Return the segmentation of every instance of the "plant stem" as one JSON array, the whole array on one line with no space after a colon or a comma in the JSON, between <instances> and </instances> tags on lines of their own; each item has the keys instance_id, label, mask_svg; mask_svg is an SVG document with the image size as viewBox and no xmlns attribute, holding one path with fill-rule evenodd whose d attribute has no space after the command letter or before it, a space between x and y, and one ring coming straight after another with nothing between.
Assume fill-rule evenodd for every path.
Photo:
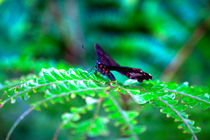
<instances>
[{"instance_id":1,"label":"plant stem","mask_svg":"<svg viewBox=\"0 0 210 140\"><path fill-rule=\"evenodd\" d=\"M86 133L84 135L86 139L88 139L87 136L88 136L88 132L91 128L92 125L96 119L99 113L102 100L103 100L103 98L99 98L96 108L94 112L94 113L93 117L91 121L92 123L91 124L86 131Z\"/></svg>"},{"instance_id":2,"label":"plant stem","mask_svg":"<svg viewBox=\"0 0 210 140\"><path fill-rule=\"evenodd\" d=\"M190 131L193 136L194 140L198 140L197 137L194 132L189 125L185 119L185 118L182 117L180 113L169 104L165 101L163 100L159 97L156 98L167 106L172 110L174 111L177 116L181 118L181 119L185 125Z\"/></svg>"},{"instance_id":3,"label":"plant stem","mask_svg":"<svg viewBox=\"0 0 210 140\"><path fill-rule=\"evenodd\" d=\"M210 104L210 102L207 101L192 95L184 93L185 92L179 92L175 90L164 90L167 91L172 92L183 95L184 96L186 96L199 101L204 102L208 104Z\"/></svg>"},{"instance_id":4,"label":"plant stem","mask_svg":"<svg viewBox=\"0 0 210 140\"><path fill-rule=\"evenodd\" d=\"M15 122L10 129L7 135L5 140L9 140L12 133L17 126L20 122L21 121L25 118L25 116L29 115L33 110L34 110L35 106L33 106L28 109L22 114L21 115Z\"/></svg>"},{"instance_id":5,"label":"plant stem","mask_svg":"<svg viewBox=\"0 0 210 140\"><path fill-rule=\"evenodd\" d=\"M46 83L44 84L40 84L37 86L31 87L31 88L24 91L22 91L18 92L5 100L4 101L4 102L0 104L1 106L2 108L4 104L5 104L13 98L14 98L19 95L25 93L34 89L36 89L46 86L48 86L59 83L71 82L76 81L94 81L92 80L65 80L63 81L59 81Z\"/></svg>"},{"instance_id":6,"label":"plant stem","mask_svg":"<svg viewBox=\"0 0 210 140\"><path fill-rule=\"evenodd\" d=\"M122 116L127 125L131 132L131 134L134 140L139 140L137 136L133 130L131 125L130 124L128 119L126 115L125 115L123 111L117 102L112 96L113 95L109 94L109 92L107 89L106 93L110 98L111 99L113 103L116 107Z\"/></svg>"},{"instance_id":7,"label":"plant stem","mask_svg":"<svg viewBox=\"0 0 210 140\"><path fill-rule=\"evenodd\" d=\"M81 92L93 90L99 90L103 89L106 90L107 88L108 87L104 87L100 88L96 88L82 89L76 91L65 93L60 94L56 95L53 96L40 101L36 103L22 114L15 122L10 129L7 135L5 140L9 140L12 133L17 126L25 117L26 116L30 114L37 106L39 106L45 102L55 98L62 97L69 95L72 93L76 93Z\"/></svg>"},{"instance_id":8,"label":"plant stem","mask_svg":"<svg viewBox=\"0 0 210 140\"><path fill-rule=\"evenodd\" d=\"M62 126L60 124L57 128L52 140L57 140L57 138L62 128Z\"/></svg>"},{"instance_id":9,"label":"plant stem","mask_svg":"<svg viewBox=\"0 0 210 140\"><path fill-rule=\"evenodd\" d=\"M189 56L192 52L196 45L204 35L205 34L205 30L203 29L203 25L201 25L197 28L196 28L194 32L187 42L179 51L173 59L166 68L161 76L161 78L159 78L166 82L171 80L176 73L180 67Z\"/></svg>"}]
</instances>

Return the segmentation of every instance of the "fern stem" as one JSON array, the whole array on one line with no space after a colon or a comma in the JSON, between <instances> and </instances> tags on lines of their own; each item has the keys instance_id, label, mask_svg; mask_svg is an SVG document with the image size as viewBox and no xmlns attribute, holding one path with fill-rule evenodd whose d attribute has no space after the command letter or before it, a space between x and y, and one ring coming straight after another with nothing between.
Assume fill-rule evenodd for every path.
<instances>
[{"instance_id":1,"label":"fern stem","mask_svg":"<svg viewBox=\"0 0 210 140\"><path fill-rule=\"evenodd\" d=\"M99 98L96 109L94 113L93 119L95 120L99 113L102 100L103 100L103 98Z\"/></svg>"},{"instance_id":2,"label":"fern stem","mask_svg":"<svg viewBox=\"0 0 210 140\"><path fill-rule=\"evenodd\" d=\"M25 118L25 116L29 115L33 110L34 110L35 106L33 106L31 107L24 112L15 122L10 129L7 135L5 140L9 140L12 133L17 126L20 122L21 121Z\"/></svg>"},{"instance_id":3,"label":"fern stem","mask_svg":"<svg viewBox=\"0 0 210 140\"><path fill-rule=\"evenodd\" d=\"M202 102L204 102L208 104L210 104L210 102L207 101L192 95L186 94L183 92L178 92L174 90L165 90L171 92L172 92L183 95L184 96L185 96L198 100Z\"/></svg>"},{"instance_id":4,"label":"fern stem","mask_svg":"<svg viewBox=\"0 0 210 140\"><path fill-rule=\"evenodd\" d=\"M166 68L160 78L161 79L165 81L170 81L174 76L181 66L190 55L193 51L193 50L196 46L197 43L201 40L205 33L206 32L203 27L203 24L201 24L201 25L197 27L189 39L179 51L173 59ZM204 23L207 21L208 21L207 19Z\"/></svg>"},{"instance_id":5,"label":"fern stem","mask_svg":"<svg viewBox=\"0 0 210 140\"><path fill-rule=\"evenodd\" d=\"M111 99L113 103L116 107L122 116L124 120L128 126L129 130L130 129L132 137L135 139L133 140L139 140L139 139L133 130L131 124L130 125L129 121L127 117L124 113L120 106L117 102L112 96L113 95L110 95L107 89L106 93L110 98Z\"/></svg>"},{"instance_id":6,"label":"fern stem","mask_svg":"<svg viewBox=\"0 0 210 140\"><path fill-rule=\"evenodd\" d=\"M178 117L180 117L186 126L190 131L194 139L194 140L198 140L197 137L194 132L190 127L186 120L182 117L180 113L169 104L165 101L163 100L159 97L156 98L167 106L172 110L173 110Z\"/></svg>"},{"instance_id":7,"label":"fern stem","mask_svg":"<svg viewBox=\"0 0 210 140\"><path fill-rule=\"evenodd\" d=\"M52 140L57 140L57 138L62 128L62 127L63 126L59 125L56 130L56 132L55 132Z\"/></svg>"},{"instance_id":8,"label":"fern stem","mask_svg":"<svg viewBox=\"0 0 210 140\"><path fill-rule=\"evenodd\" d=\"M97 117L99 113L102 100L103 100L103 98L99 98L96 108L94 112L93 118L92 118L91 122L92 122L90 126L91 127L87 127L89 128L87 129L85 134L84 135L84 136L87 140L88 138L87 139L88 132L91 128L92 123L93 124Z\"/></svg>"},{"instance_id":9,"label":"fern stem","mask_svg":"<svg viewBox=\"0 0 210 140\"><path fill-rule=\"evenodd\" d=\"M23 84L23 83L20 82L20 83L11 84L6 86L7 85L2 85L4 86L0 88L0 92L2 90L3 92L4 89L8 89L8 90L19 87L19 86ZM13 88L10 88L11 87Z\"/></svg>"},{"instance_id":10,"label":"fern stem","mask_svg":"<svg viewBox=\"0 0 210 140\"><path fill-rule=\"evenodd\" d=\"M52 99L65 96L72 94L70 93L75 93L87 91L94 90L99 90L103 89L106 90L110 87L100 87L96 88L82 89L75 91L66 93L58 94L60 95L55 95L51 97L47 98L36 103L22 114L15 122L10 129L7 135L5 140L9 140L10 137L12 133L17 126L20 122L21 121L25 118L25 116L29 115L37 106L39 106L45 102Z\"/></svg>"},{"instance_id":11,"label":"fern stem","mask_svg":"<svg viewBox=\"0 0 210 140\"><path fill-rule=\"evenodd\" d=\"M42 87L51 85L59 83L71 82L76 81L94 81L92 80L66 80L62 81L51 82L44 84L33 87L31 87L31 88L24 91L19 92L10 97L3 101L5 102L1 103L1 107L2 106L12 99L13 98L21 94L28 92L33 89L37 89Z\"/></svg>"},{"instance_id":12,"label":"fern stem","mask_svg":"<svg viewBox=\"0 0 210 140\"><path fill-rule=\"evenodd\" d=\"M187 94L183 92L179 92L175 90L162 89L169 92L173 92L178 94L182 94L181 95L189 97L199 101L204 102L208 104L210 104L210 102L207 101L198 97L188 94ZM148 91L140 87L132 85L128 85L131 87L134 87L140 89L138 90L142 90L147 93L148 93ZM126 88L120 87L121 88L125 90L131 97L133 97L133 93L132 95ZM137 101L135 100L137 99L133 98L135 102Z\"/></svg>"}]
</instances>

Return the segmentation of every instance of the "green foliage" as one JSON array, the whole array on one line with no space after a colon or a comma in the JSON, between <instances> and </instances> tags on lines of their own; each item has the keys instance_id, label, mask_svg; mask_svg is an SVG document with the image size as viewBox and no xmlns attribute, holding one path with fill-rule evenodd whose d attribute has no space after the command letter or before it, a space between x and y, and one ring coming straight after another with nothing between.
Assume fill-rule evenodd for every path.
<instances>
[{"instance_id":1,"label":"green foliage","mask_svg":"<svg viewBox=\"0 0 210 140\"><path fill-rule=\"evenodd\" d=\"M120 100L122 95L129 95L132 100L137 104L142 105L148 103L152 104L155 107L160 108L160 112L166 114L167 117L174 118L175 122L179 122L178 128L183 130L184 132L192 134L193 138L197 139L195 133L200 132L200 128L196 126L194 121L190 119L187 110L197 107L204 109L208 109L210 102L209 95L205 88L190 86L186 82L180 85L173 82L164 83L157 80L151 81L145 81L141 84L134 80L128 80L123 84L119 84L115 82L107 82L106 78L99 74L90 74L86 71L79 69L71 69L67 70L51 68L49 69L43 69L38 76L34 75L30 75L15 81L8 82L1 86L1 96L0 107L3 107L7 102L15 103L18 97L31 103L32 107L26 112L30 112L33 110L41 110L42 107L46 107L52 104L58 103L71 102L77 98L81 98L85 100L80 106L74 106L70 108L70 112L67 112L62 115L62 121L61 123L62 129L70 129L71 134L84 136L81 138L101 136L106 136L110 133L108 129L107 125L114 122L115 126L120 128L121 135L124 137L131 137L134 139L138 139L138 135L146 131L145 126L139 125L135 117L139 116L139 110L126 110L121 107L122 100ZM39 94L40 98L32 101L33 93ZM13 131L16 126L22 119L18 119L11 129ZM100 110L101 106L106 113L102 115ZM28 113L24 113L20 118L24 118ZM8 139L12 133L8 133ZM88 115L89 117L85 118L82 117Z\"/></svg>"},{"instance_id":2,"label":"green foliage","mask_svg":"<svg viewBox=\"0 0 210 140\"><path fill-rule=\"evenodd\" d=\"M17 77L18 74L18 76L21 74L35 73L39 73L42 68L58 67L58 68L62 69L66 69L69 67L66 63L62 61L58 62L52 61L40 60L36 60L30 57L19 57L17 58L13 58L2 60L2 62L0 62L0 78L1 76L0 82L2 82L10 78Z\"/></svg>"},{"instance_id":3,"label":"green foliage","mask_svg":"<svg viewBox=\"0 0 210 140\"><path fill-rule=\"evenodd\" d=\"M147 71L149 70L155 76L159 77L165 68L173 59L178 52L189 42L196 47L193 53L190 57L181 68L181 69L175 78L182 81L186 80L196 84L207 83L204 81L208 81L209 73L208 74L209 68L208 64L209 58L208 44L209 32L209 5L207 0L201 1L197 0L193 1L188 0L182 1L175 0L169 1L157 1L151 0L143 1L131 0L133 1L125 0L114 0L116 1L105 0L99 1L95 0L91 0L85 3L87 5L84 9L89 16L84 20L86 21L85 28L88 34L88 41L95 42L97 39L97 42L106 47L110 54L113 54L114 59L123 64L128 65L143 66ZM196 34L195 38L187 42L193 36L195 31L200 28L204 28L204 32L201 35L201 41L194 44L193 41L197 39L200 34ZM195 78L194 72L199 73ZM93 46L90 43L90 48ZM127 59L123 58L127 57Z\"/></svg>"},{"instance_id":4,"label":"green foliage","mask_svg":"<svg viewBox=\"0 0 210 140\"><path fill-rule=\"evenodd\" d=\"M101 136L106 136L108 132L108 130L106 126L109 120L106 117L98 116L98 108L97 109L92 105L96 104L99 101L90 97L87 97L86 100L91 100L91 103L90 101L86 101L87 104L85 106L76 108L74 107L71 108L71 113L64 113L62 116L62 121L63 119L62 125L64 129L68 129L70 128L72 129L71 133L74 134L82 136L83 134L83 136L87 135L93 137L103 135ZM81 116L89 111L91 111L95 110L96 109L93 118L87 119L81 121ZM97 107L99 107L98 105Z\"/></svg>"},{"instance_id":5,"label":"green foliage","mask_svg":"<svg viewBox=\"0 0 210 140\"><path fill-rule=\"evenodd\" d=\"M123 84L115 83L108 83L106 78L96 75L89 75L94 77L91 82L80 74L77 76L70 74L73 78L70 80L61 74L67 82L57 77L53 70L46 70L51 73L47 76L46 71L39 77L49 78L47 82L37 77L42 68L47 69L51 67L67 70L76 66L91 65L95 62L93 43L99 43L109 55L121 65L141 68L145 71L152 74L154 78L163 80L169 76L165 71L167 65L172 64L174 57L180 54L180 50L186 50L179 58L187 57L182 62L178 59L175 63L183 63L176 69L170 69L175 72L171 80L176 82L187 81L194 85L202 85L210 88L210 67L209 62L210 58L209 43L210 34L209 5L209 0L184 0L160 1L148 0L144 1L132 0L80 0L66 1L60 0L56 1L26 0L0 0L0 84L0 89L0 97L3 107L8 101L16 105L8 105L0 109L0 139L4 139L13 116L24 110L29 102L32 106L22 114L18 121L32 110L37 110L47 107L41 113L37 112L39 120L33 113L30 119L26 119L14 135L14 139L32 139L35 135L44 136L39 139L51 139L51 135L56 128L57 122L61 113L74 114L69 108L80 108L90 106L84 101L91 98L93 108L80 115L80 119L69 122L75 125L66 129L61 121L59 126L65 130L61 132L75 134L73 135L60 135L59 139L71 139L78 135L74 132L79 131L83 127L93 128L97 127L100 132L90 129L82 134L88 136L96 136L97 140L106 135L110 139L118 137L125 139L127 134L137 135L144 131L141 135L141 139L169 139L173 140L186 138L190 135L182 135L176 127L177 123L183 131L192 134L200 130L196 126L201 126L203 132L198 134L199 139L210 139L209 133L210 129L209 110L202 111L208 107L210 90L204 88L189 86L186 82L180 85L172 82L168 83L163 83L159 81L149 81L140 84L130 79ZM98 119L92 119L100 103ZM100 121L101 127L88 125L92 122ZM51 129L44 129L43 125L47 126L51 119L55 119L51 122ZM123 77L113 73L119 82L124 81ZM31 122L36 124L30 132L24 131L31 129ZM48 121L41 122L45 114ZM131 114L133 122L129 119L124 119ZM84 76L88 76L85 71L81 71ZM26 102L20 102L19 98L26 100ZM72 91L69 95L62 94ZM165 114L171 119L164 118ZM90 91L83 91L90 87ZM128 99L124 101L124 95ZM189 120L194 118L195 122ZM50 79L51 75L55 79ZM86 94L91 91L91 95ZM123 111L114 111L118 109ZM138 128L139 132L134 129ZM94 90L91 88L99 88ZM158 113L160 109L162 113Z\"/></svg>"}]
</instances>

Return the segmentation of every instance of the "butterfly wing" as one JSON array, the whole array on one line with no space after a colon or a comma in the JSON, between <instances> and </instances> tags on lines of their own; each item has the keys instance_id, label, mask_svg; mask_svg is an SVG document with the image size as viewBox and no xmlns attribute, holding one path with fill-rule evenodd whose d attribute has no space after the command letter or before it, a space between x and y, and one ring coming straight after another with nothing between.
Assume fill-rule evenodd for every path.
<instances>
[{"instance_id":1,"label":"butterfly wing","mask_svg":"<svg viewBox=\"0 0 210 140\"><path fill-rule=\"evenodd\" d=\"M111 81L115 81L116 80L114 76L110 71L111 70L107 69L107 66L119 66L119 64L118 64L109 56L108 56L100 46L99 44L95 44L95 49L97 58L97 62L98 68L97 66L97 71L104 75L108 76Z\"/></svg>"},{"instance_id":2,"label":"butterfly wing","mask_svg":"<svg viewBox=\"0 0 210 140\"><path fill-rule=\"evenodd\" d=\"M131 79L135 79L140 82L144 82L142 81L152 79L154 78L149 74L141 70L142 69L128 67L116 66L109 66L107 67L109 70L113 70L118 72L122 74L123 75L124 75Z\"/></svg>"},{"instance_id":3,"label":"butterfly wing","mask_svg":"<svg viewBox=\"0 0 210 140\"><path fill-rule=\"evenodd\" d=\"M100 46L99 44L95 44L95 49L97 57L97 61L101 63L104 63L104 65L111 66L119 66L119 64L118 64L109 56L108 56Z\"/></svg>"},{"instance_id":4,"label":"butterfly wing","mask_svg":"<svg viewBox=\"0 0 210 140\"><path fill-rule=\"evenodd\" d=\"M131 79L135 79L139 81L139 82L143 82L143 80L148 80L154 78L151 75L141 70L142 69L127 67L123 67L118 64L109 56L108 56L100 46L101 45L95 44L95 49L97 57L97 63L99 66L97 70L99 72L103 74L108 76L112 81L115 81L115 79L114 75L109 71L113 70L118 72L126 76Z\"/></svg>"}]
</instances>

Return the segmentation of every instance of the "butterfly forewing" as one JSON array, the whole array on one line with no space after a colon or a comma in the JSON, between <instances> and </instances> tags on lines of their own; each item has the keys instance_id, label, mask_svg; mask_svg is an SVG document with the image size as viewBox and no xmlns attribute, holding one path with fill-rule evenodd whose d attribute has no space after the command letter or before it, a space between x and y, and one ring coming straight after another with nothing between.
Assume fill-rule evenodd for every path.
<instances>
[{"instance_id":1,"label":"butterfly forewing","mask_svg":"<svg viewBox=\"0 0 210 140\"><path fill-rule=\"evenodd\" d=\"M104 65L111 66L119 66L119 64L118 64L109 56L108 56L100 46L101 45L95 44L95 49L97 57L97 60L99 63L103 63Z\"/></svg>"}]
</instances>

